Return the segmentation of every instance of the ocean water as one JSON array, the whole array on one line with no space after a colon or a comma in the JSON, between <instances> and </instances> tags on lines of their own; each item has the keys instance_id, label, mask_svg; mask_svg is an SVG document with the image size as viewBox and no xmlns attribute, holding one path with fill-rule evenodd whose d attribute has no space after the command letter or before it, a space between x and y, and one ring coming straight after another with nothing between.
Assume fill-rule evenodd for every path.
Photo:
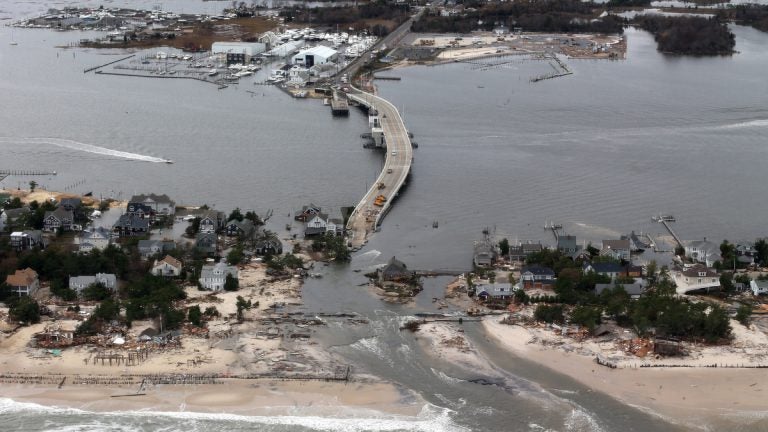
<instances>
[{"instance_id":1,"label":"ocean water","mask_svg":"<svg viewBox=\"0 0 768 432\"><path fill-rule=\"evenodd\" d=\"M308 430L646 431L690 429L614 401L546 368L506 354L487 341L481 329L466 326L466 334L489 360L483 371L469 370L434 359L413 336L398 331L403 321L417 312L435 310L429 298L420 298L412 305L386 305L360 286L364 273L395 255L417 269L467 269L470 264L472 243L486 226L496 237L551 242L543 222L554 219L582 241L597 241L634 230L658 234L662 230L649 219L658 212L673 213L679 220L675 228L683 238L748 239L765 234L766 134L768 127L767 34L735 25L738 55L720 58L669 57L657 53L651 35L628 29L629 52L627 61L566 60L574 75L531 84L529 78L549 71L545 62L523 61L479 68L464 64L396 69L387 73L403 80L378 82L381 93L399 107L418 144L411 181L371 242L346 266L322 267L323 279L308 279L303 293L306 312L357 312L372 321L369 326L352 327L332 322L317 340L362 371L415 390L428 402L418 417L374 416L365 411L332 418L306 416L264 417L185 413L99 413L46 407L0 399L0 430L28 431L239 430L303 431ZM292 100L274 88L241 84L223 90L198 82L110 77L82 73L84 68L120 58L126 53L61 48L93 34L1 28L0 42L0 169L46 169L59 174L35 180L47 187L121 198L144 192L167 193L180 203L275 211L269 227L280 232L294 210L311 201L328 209L355 204L377 176L383 154L363 149L360 136L368 125L364 114L353 109L349 118L335 119L318 101ZM48 1L0 2L0 18L27 16L47 10ZM753 418L707 425L712 430L766 430L765 418ZM163 1L165 9L210 13L224 2ZM425 293L438 294L446 278L427 279ZM9 176L1 185L21 188L29 179ZM151 8L157 1L107 2ZM95 3L64 0L55 5ZM12 35L19 45L7 45Z\"/></svg>"}]
</instances>

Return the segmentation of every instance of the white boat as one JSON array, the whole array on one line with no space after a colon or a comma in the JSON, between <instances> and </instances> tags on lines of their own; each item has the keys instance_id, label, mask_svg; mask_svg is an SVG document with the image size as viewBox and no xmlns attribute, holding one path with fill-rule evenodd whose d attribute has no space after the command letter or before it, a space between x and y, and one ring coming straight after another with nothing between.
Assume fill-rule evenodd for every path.
<instances>
[{"instance_id":1,"label":"white boat","mask_svg":"<svg viewBox=\"0 0 768 432\"><path fill-rule=\"evenodd\" d=\"M235 73L234 76L241 77L250 76L248 75L253 75L253 72L248 70L242 70L242 71Z\"/></svg>"},{"instance_id":2,"label":"white boat","mask_svg":"<svg viewBox=\"0 0 768 432\"><path fill-rule=\"evenodd\" d=\"M218 70L215 68L208 72L208 76L212 77L217 75L218 74Z\"/></svg>"}]
</instances>

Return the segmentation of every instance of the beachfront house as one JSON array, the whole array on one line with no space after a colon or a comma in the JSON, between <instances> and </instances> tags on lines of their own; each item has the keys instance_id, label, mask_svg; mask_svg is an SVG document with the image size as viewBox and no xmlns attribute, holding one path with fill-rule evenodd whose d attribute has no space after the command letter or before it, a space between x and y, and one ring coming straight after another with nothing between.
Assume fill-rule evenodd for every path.
<instances>
[{"instance_id":1,"label":"beachfront house","mask_svg":"<svg viewBox=\"0 0 768 432\"><path fill-rule=\"evenodd\" d=\"M311 203L309 205L301 207L303 208L295 213L294 219L298 221L305 222L315 215L321 213L321 208Z\"/></svg>"},{"instance_id":2,"label":"beachfront house","mask_svg":"<svg viewBox=\"0 0 768 432\"><path fill-rule=\"evenodd\" d=\"M256 228L254 224L251 220L246 219L239 221L235 219L235 220L228 221L225 227L225 232L227 236L234 236L242 238L250 238L255 234Z\"/></svg>"},{"instance_id":3,"label":"beachfront house","mask_svg":"<svg viewBox=\"0 0 768 432\"><path fill-rule=\"evenodd\" d=\"M521 268L520 282L524 289L540 289L551 288L555 282L555 274L553 270L547 267L536 265L532 265Z\"/></svg>"},{"instance_id":4,"label":"beachfront house","mask_svg":"<svg viewBox=\"0 0 768 432\"><path fill-rule=\"evenodd\" d=\"M483 301L496 300L506 300L512 298L514 295L514 288L512 284L508 283L489 283L487 284L478 284L475 288L477 295L477 297Z\"/></svg>"},{"instance_id":5,"label":"beachfront house","mask_svg":"<svg viewBox=\"0 0 768 432\"><path fill-rule=\"evenodd\" d=\"M709 241L705 238L702 240L696 240L684 242L685 255L690 258L695 262L703 264L707 267L713 266L715 261L721 261L721 254L719 245Z\"/></svg>"},{"instance_id":6,"label":"beachfront house","mask_svg":"<svg viewBox=\"0 0 768 432\"><path fill-rule=\"evenodd\" d=\"M541 252L543 248L540 243L525 243L519 245L510 247L509 257L510 261L524 261L530 254Z\"/></svg>"},{"instance_id":7,"label":"beachfront house","mask_svg":"<svg viewBox=\"0 0 768 432\"><path fill-rule=\"evenodd\" d=\"M150 273L156 276L161 276L171 278L180 277L183 267L181 262L175 258L167 254L163 259L159 260L155 260Z\"/></svg>"},{"instance_id":8,"label":"beachfront house","mask_svg":"<svg viewBox=\"0 0 768 432\"><path fill-rule=\"evenodd\" d=\"M113 233L114 233L121 238L127 237L144 236L149 232L149 219L144 219L126 213L120 216L113 226Z\"/></svg>"},{"instance_id":9,"label":"beachfront house","mask_svg":"<svg viewBox=\"0 0 768 432\"><path fill-rule=\"evenodd\" d=\"M721 288L719 277L719 273L715 270L700 264L698 264L682 271L674 272L672 276L677 287L676 292L681 295L697 292L710 292Z\"/></svg>"},{"instance_id":10,"label":"beachfront house","mask_svg":"<svg viewBox=\"0 0 768 432\"><path fill-rule=\"evenodd\" d=\"M343 221L338 218L330 218L326 213L316 213L306 221L304 233L305 237L309 237L329 233L335 235L342 235L344 231Z\"/></svg>"},{"instance_id":11,"label":"beachfront house","mask_svg":"<svg viewBox=\"0 0 768 432\"><path fill-rule=\"evenodd\" d=\"M625 239L621 240L602 240L602 247L599 253L600 255L612 258L619 261L629 261L631 256L631 247L629 239Z\"/></svg>"},{"instance_id":12,"label":"beachfront house","mask_svg":"<svg viewBox=\"0 0 768 432\"><path fill-rule=\"evenodd\" d=\"M135 195L129 200L128 209L132 206L145 206L149 208L152 214L152 217L156 216L173 216L175 212L175 202L166 195L164 194L151 194L145 194Z\"/></svg>"},{"instance_id":13,"label":"beachfront house","mask_svg":"<svg viewBox=\"0 0 768 432\"><path fill-rule=\"evenodd\" d=\"M405 279L409 279L413 276L413 272L409 271L404 263L398 260L393 256L387 263L387 264L377 270L379 281L397 281Z\"/></svg>"},{"instance_id":14,"label":"beachfront house","mask_svg":"<svg viewBox=\"0 0 768 432\"><path fill-rule=\"evenodd\" d=\"M254 242L254 252L259 255L279 255L283 253L283 245L279 238L274 233L263 231Z\"/></svg>"},{"instance_id":15,"label":"beachfront house","mask_svg":"<svg viewBox=\"0 0 768 432\"><path fill-rule=\"evenodd\" d=\"M56 232L60 229L67 231L71 230L74 220L74 215L71 210L67 210L61 207L57 207L54 211L47 211L44 216L44 225L43 230L47 232Z\"/></svg>"},{"instance_id":16,"label":"beachfront house","mask_svg":"<svg viewBox=\"0 0 768 432\"><path fill-rule=\"evenodd\" d=\"M486 241L480 242L475 242L473 249L473 262L476 267L480 267L485 268L491 267L495 261L496 257L496 252L494 246L490 242Z\"/></svg>"},{"instance_id":17,"label":"beachfront house","mask_svg":"<svg viewBox=\"0 0 768 432\"><path fill-rule=\"evenodd\" d=\"M100 284L109 290L114 292L117 287L117 279L115 274L97 273L96 275L90 276L89 275L83 276L73 276L69 278L69 288L78 293L78 296L82 291L82 290L92 285Z\"/></svg>"},{"instance_id":18,"label":"beachfront house","mask_svg":"<svg viewBox=\"0 0 768 432\"><path fill-rule=\"evenodd\" d=\"M199 279L200 287L207 290L220 291L224 289L227 275L230 275L236 279L238 278L238 267L230 266L223 262L220 263L204 265L201 271L201 275Z\"/></svg>"},{"instance_id":19,"label":"beachfront house","mask_svg":"<svg viewBox=\"0 0 768 432\"><path fill-rule=\"evenodd\" d=\"M82 200L79 198L64 198L59 202L59 207L60 207L68 211L76 212L82 205Z\"/></svg>"},{"instance_id":20,"label":"beachfront house","mask_svg":"<svg viewBox=\"0 0 768 432\"><path fill-rule=\"evenodd\" d=\"M200 213L198 216L200 219L199 228L198 232L206 234L217 233L222 228L224 224L225 216L223 212L212 210L208 210Z\"/></svg>"},{"instance_id":21,"label":"beachfront house","mask_svg":"<svg viewBox=\"0 0 768 432\"><path fill-rule=\"evenodd\" d=\"M95 249L100 250L106 249L112 242L111 232L107 229L103 227L99 227L89 231L83 231L80 235L75 238L75 243L78 247L78 251L82 253L88 253Z\"/></svg>"},{"instance_id":22,"label":"beachfront house","mask_svg":"<svg viewBox=\"0 0 768 432\"><path fill-rule=\"evenodd\" d=\"M560 235L557 239L557 249L561 252L566 255L570 255L578 250L577 241L576 237L572 235Z\"/></svg>"},{"instance_id":23,"label":"beachfront house","mask_svg":"<svg viewBox=\"0 0 768 432\"><path fill-rule=\"evenodd\" d=\"M29 296L34 294L39 288L39 282L38 275L32 268L27 268L23 270L16 270L14 274L8 275L5 282L11 293L21 296Z\"/></svg>"},{"instance_id":24,"label":"beachfront house","mask_svg":"<svg viewBox=\"0 0 768 432\"><path fill-rule=\"evenodd\" d=\"M10 238L10 246L17 251L30 250L36 247L45 249L46 243L41 230L27 230L25 231L20 231L11 233Z\"/></svg>"}]
</instances>

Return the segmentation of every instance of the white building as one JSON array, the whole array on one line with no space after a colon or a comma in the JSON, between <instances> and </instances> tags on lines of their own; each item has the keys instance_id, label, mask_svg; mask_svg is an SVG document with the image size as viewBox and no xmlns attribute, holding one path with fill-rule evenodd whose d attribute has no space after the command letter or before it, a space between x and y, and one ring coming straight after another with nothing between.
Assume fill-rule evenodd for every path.
<instances>
[{"instance_id":1,"label":"white building","mask_svg":"<svg viewBox=\"0 0 768 432\"><path fill-rule=\"evenodd\" d=\"M79 236L75 238L75 244L78 245L78 251L82 253L88 253L94 249L103 250L107 248L111 243L111 232L105 228L99 227L90 232L84 232Z\"/></svg>"},{"instance_id":2,"label":"white building","mask_svg":"<svg viewBox=\"0 0 768 432\"><path fill-rule=\"evenodd\" d=\"M301 51L292 58L292 63L295 64L302 65L307 68L317 65L329 63L333 62L338 59L338 52L335 50L329 47L319 45L305 50Z\"/></svg>"},{"instance_id":3,"label":"white building","mask_svg":"<svg viewBox=\"0 0 768 432\"><path fill-rule=\"evenodd\" d=\"M253 57L266 51L266 44L259 42L214 42L212 45L212 54L243 54L248 57Z\"/></svg>"},{"instance_id":4,"label":"white building","mask_svg":"<svg viewBox=\"0 0 768 432\"><path fill-rule=\"evenodd\" d=\"M294 65L289 72L289 84L300 86L304 86L309 80L310 75L308 69L302 67L298 65Z\"/></svg>"},{"instance_id":5,"label":"white building","mask_svg":"<svg viewBox=\"0 0 768 432\"><path fill-rule=\"evenodd\" d=\"M219 291L223 290L226 281L226 277L231 274L236 280L238 277L238 272L237 268L233 266L229 266L223 262L215 264L205 265L202 267L201 274L199 281L202 288L215 291Z\"/></svg>"},{"instance_id":6,"label":"white building","mask_svg":"<svg viewBox=\"0 0 768 432\"><path fill-rule=\"evenodd\" d=\"M704 291L708 292L714 290L719 290L721 286L718 272L701 265L696 265L681 272L675 272L673 276L676 286L676 292L681 295L684 295L694 291Z\"/></svg>"},{"instance_id":7,"label":"white building","mask_svg":"<svg viewBox=\"0 0 768 432\"><path fill-rule=\"evenodd\" d=\"M180 277L182 269L182 264L180 261L169 255L167 255L161 260L155 260L154 264L151 270L151 274L156 276L171 277Z\"/></svg>"},{"instance_id":8,"label":"white building","mask_svg":"<svg viewBox=\"0 0 768 432\"><path fill-rule=\"evenodd\" d=\"M768 294L768 281L760 280L750 280L750 289L755 296L764 294Z\"/></svg>"},{"instance_id":9,"label":"white building","mask_svg":"<svg viewBox=\"0 0 768 432\"><path fill-rule=\"evenodd\" d=\"M685 242L684 243L685 254L696 262L701 263L708 267L713 266L715 261L721 260L721 257L719 245L709 241L705 240L697 240Z\"/></svg>"},{"instance_id":10,"label":"white building","mask_svg":"<svg viewBox=\"0 0 768 432\"><path fill-rule=\"evenodd\" d=\"M69 282L69 288L77 292L78 294L84 289L91 285L99 283L109 290L114 291L117 287L117 277L113 274L98 273L94 276L78 276L70 277Z\"/></svg>"}]
</instances>

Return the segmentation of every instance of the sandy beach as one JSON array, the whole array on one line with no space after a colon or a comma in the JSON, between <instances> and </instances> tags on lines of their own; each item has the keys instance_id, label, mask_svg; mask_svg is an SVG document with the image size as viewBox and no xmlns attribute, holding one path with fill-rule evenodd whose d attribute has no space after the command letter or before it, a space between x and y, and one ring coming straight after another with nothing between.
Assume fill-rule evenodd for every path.
<instances>
[{"instance_id":1,"label":"sandy beach","mask_svg":"<svg viewBox=\"0 0 768 432\"><path fill-rule=\"evenodd\" d=\"M389 383L255 380L226 379L220 384L186 385L150 385L138 396L136 388L83 385L64 385L61 389L55 386L11 384L0 385L3 396L22 402L29 402L49 406L80 409L93 412L150 410L160 412L178 412L225 413L254 416L259 415L324 415L339 416L361 410L400 415L416 415L424 404L421 399Z\"/></svg>"},{"instance_id":2,"label":"sandy beach","mask_svg":"<svg viewBox=\"0 0 768 432\"><path fill-rule=\"evenodd\" d=\"M594 360L593 346L569 351L545 346L540 343L543 330L533 330L517 325L500 324L498 317L483 320L484 330L504 348L513 354L543 365L572 378L593 389L607 394L625 403L655 415L659 415L670 421L699 428L711 423L731 422L735 425L746 419L756 420L766 415L766 405L764 395L768 388L765 369L737 369L693 367L687 368L621 368L613 369L598 365ZM712 361L703 357L689 361L707 363Z\"/></svg>"}]
</instances>

